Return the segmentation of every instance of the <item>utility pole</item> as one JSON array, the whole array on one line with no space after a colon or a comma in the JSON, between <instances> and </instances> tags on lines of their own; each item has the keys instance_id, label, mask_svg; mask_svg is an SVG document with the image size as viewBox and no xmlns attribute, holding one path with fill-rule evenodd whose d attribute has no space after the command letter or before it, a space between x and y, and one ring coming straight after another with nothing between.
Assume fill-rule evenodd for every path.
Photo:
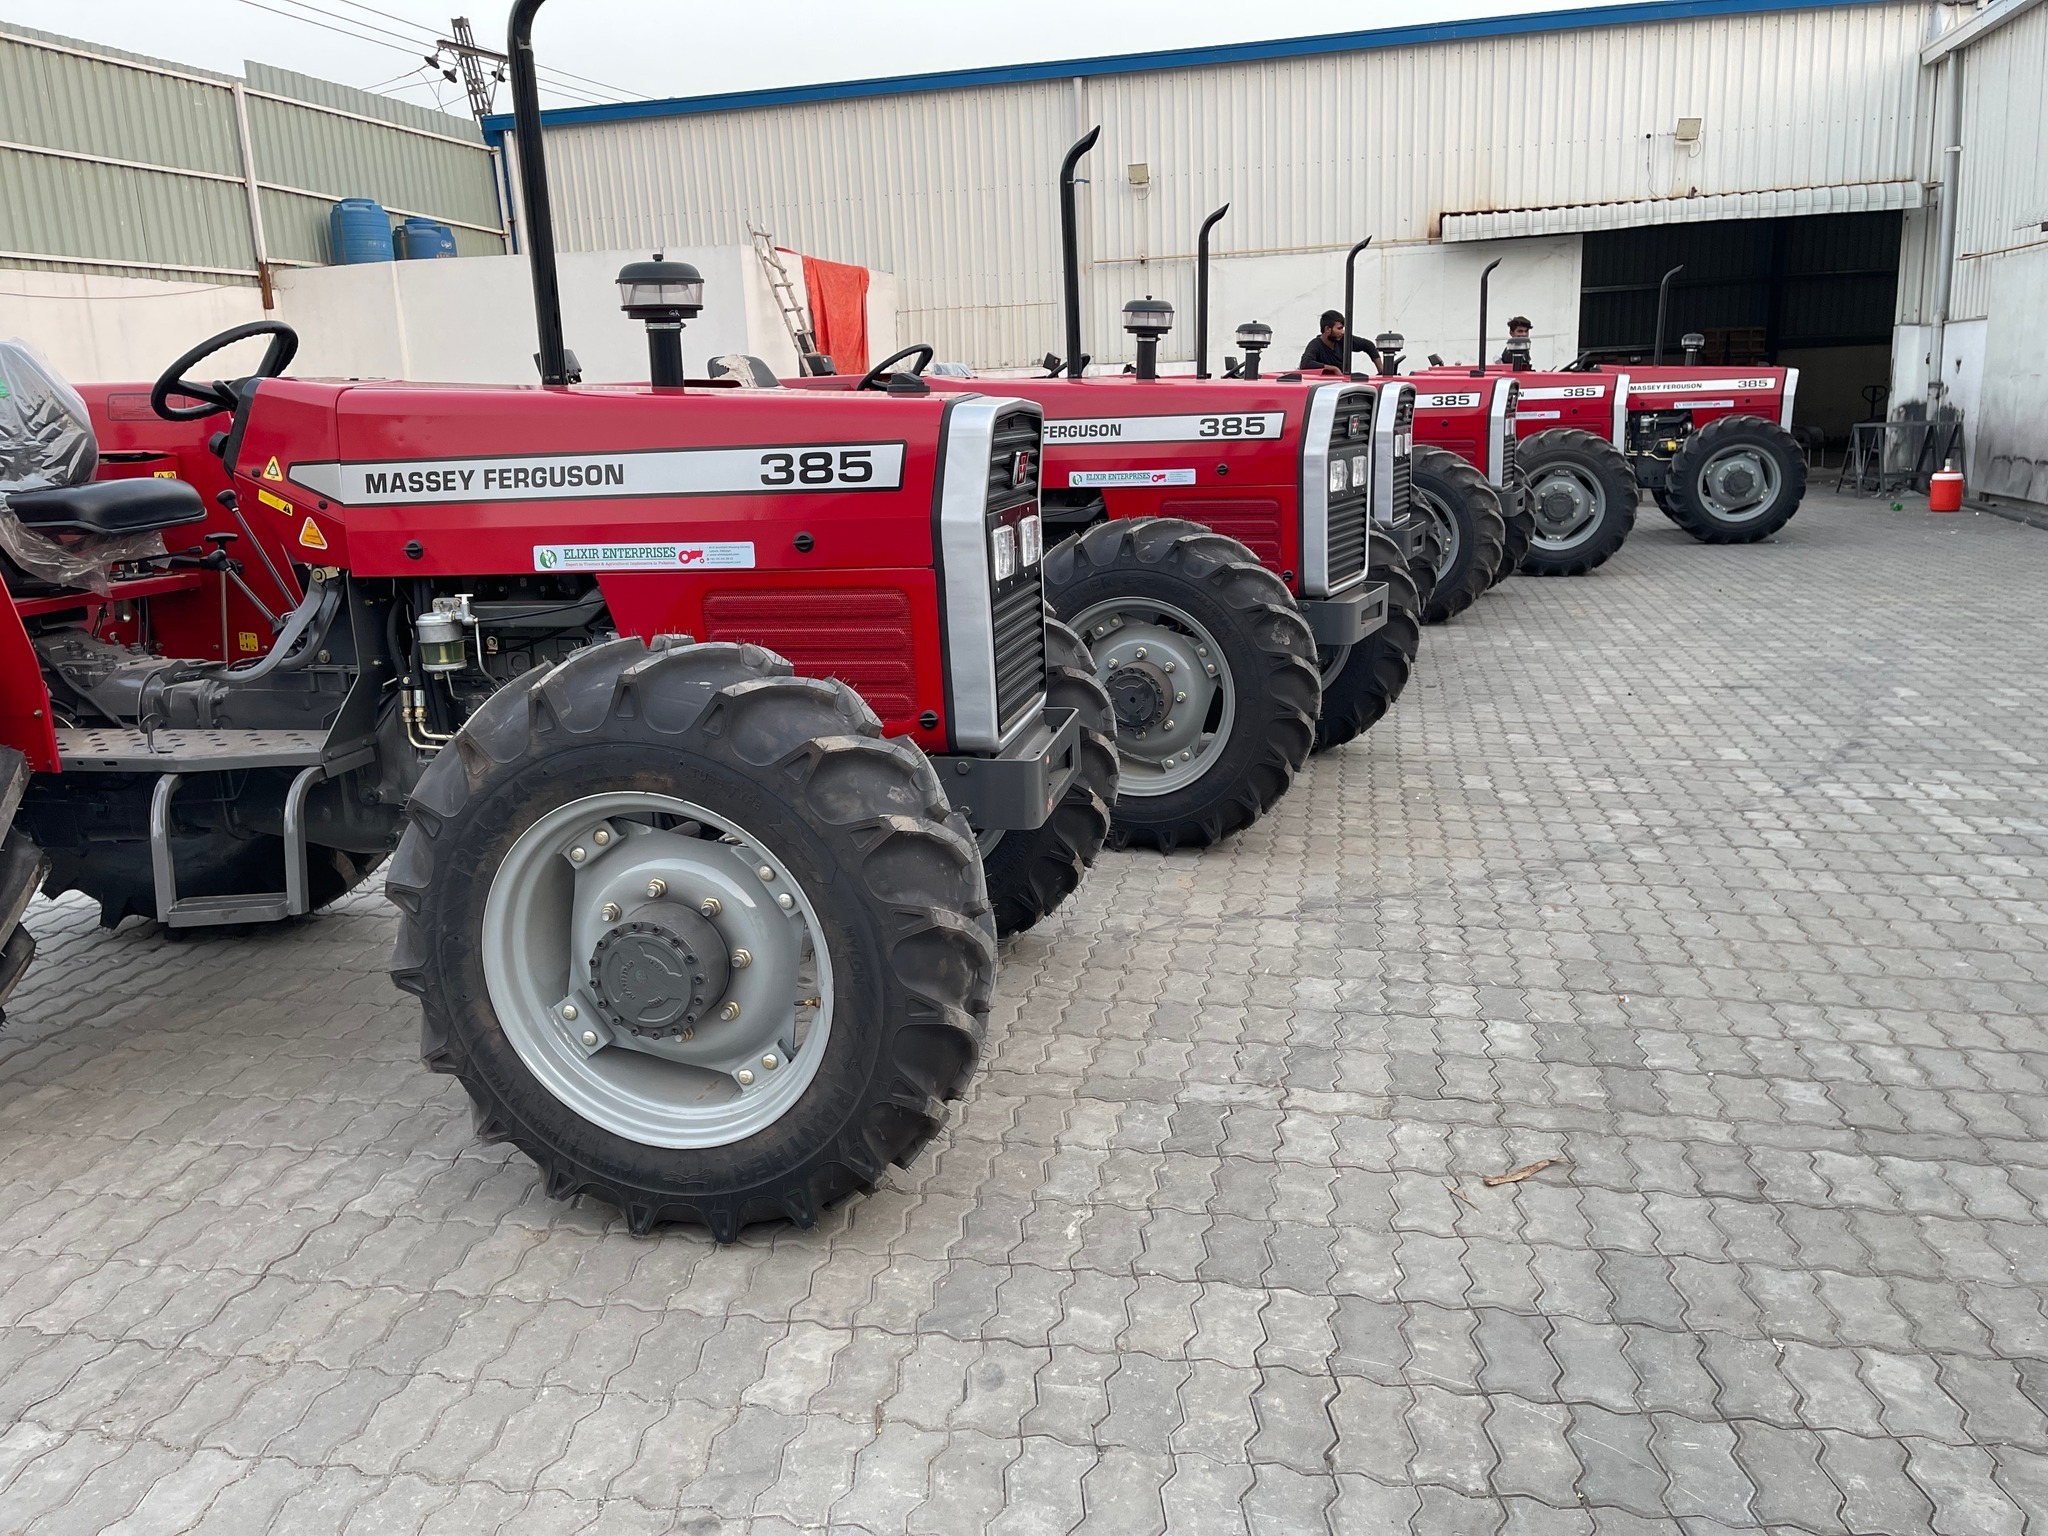
<instances>
[{"instance_id":1,"label":"utility pole","mask_svg":"<svg viewBox=\"0 0 2048 1536\"><path fill-rule=\"evenodd\" d=\"M438 50L455 56L472 113L480 122L494 110L495 83L505 80L506 55L481 48L475 43L470 21L465 17L455 17L451 22L454 38L437 40ZM487 59L493 66L487 75L485 65Z\"/></svg>"}]
</instances>

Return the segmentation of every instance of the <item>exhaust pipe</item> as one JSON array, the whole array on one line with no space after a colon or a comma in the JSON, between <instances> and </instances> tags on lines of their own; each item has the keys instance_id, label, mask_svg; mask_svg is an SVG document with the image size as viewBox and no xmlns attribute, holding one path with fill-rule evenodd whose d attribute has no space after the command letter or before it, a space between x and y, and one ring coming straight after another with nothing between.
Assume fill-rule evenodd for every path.
<instances>
[{"instance_id":1,"label":"exhaust pipe","mask_svg":"<svg viewBox=\"0 0 2048 1536\"><path fill-rule=\"evenodd\" d=\"M1475 365L1471 371L1471 376L1483 377L1486 369L1485 356L1487 345L1488 300L1491 274L1501 263L1504 258L1496 258L1483 270L1480 285L1479 332L1478 354Z\"/></svg>"},{"instance_id":2,"label":"exhaust pipe","mask_svg":"<svg viewBox=\"0 0 2048 1536\"><path fill-rule=\"evenodd\" d=\"M1353 361L1356 351L1353 328L1355 283L1355 264L1358 257L1370 244L1373 237L1369 235L1351 247L1346 259L1344 295L1344 323L1345 331L1343 365L1343 373L1348 378L1356 377Z\"/></svg>"},{"instance_id":3,"label":"exhaust pipe","mask_svg":"<svg viewBox=\"0 0 2048 1536\"><path fill-rule=\"evenodd\" d=\"M1226 203L1208 215L1200 227L1198 238L1197 271L1197 308L1196 363L1195 378L1204 379L1211 377L1208 365L1210 275L1210 235L1213 228L1228 212L1230 205Z\"/></svg>"},{"instance_id":4,"label":"exhaust pipe","mask_svg":"<svg viewBox=\"0 0 2048 1536\"><path fill-rule=\"evenodd\" d=\"M1660 283L1655 335L1653 345L1653 367L1662 364L1669 287L1675 277L1685 270L1685 265L1681 264L1666 273Z\"/></svg>"},{"instance_id":5,"label":"exhaust pipe","mask_svg":"<svg viewBox=\"0 0 2048 1536\"><path fill-rule=\"evenodd\" d=\"M1082 353L1077 223L1075 200L1075 169L1080 159L1096 145L1101 131L1099 125L1091 129L1071 146L1064 159L1060 174L1060 204L1068 377L1082 378L1085 362Z\"/></svg>"},{"instance_id":6,"label":"exhaust pipe","mask_svg":"<svg viewBox=\"0 0 2048 1536\"><path fill-rule=\"evenodd\" d=\"M514 111L514 139L517 146L529 263L535 306L542 385L561 386L571 382L562 326L556 258L531 31L534 17L544 0L516 0L509 20L508 43Z\"/></svg>"}]
</instances>

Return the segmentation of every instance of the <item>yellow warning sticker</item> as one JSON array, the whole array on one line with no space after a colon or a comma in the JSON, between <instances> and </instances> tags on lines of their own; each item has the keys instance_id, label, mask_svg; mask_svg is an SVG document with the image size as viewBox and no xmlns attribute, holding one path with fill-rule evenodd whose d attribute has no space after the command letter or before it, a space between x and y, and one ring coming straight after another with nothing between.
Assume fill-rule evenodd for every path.
<instances>
[{"instance_id":1,"label":"yellow warning sticker","mask_svg":"<svg viewBox=\"0 0 2048 1536\"><path fill-rule=\"evenodd\" d=\"M291 515L295 510L289 502L278 496L266 490L258 489L258 499L260 503L286 515Z\"/></svg>"},{"instance_id":2,"label":"yellow warning sticker","mask_svg":"<svg viewBox=\"0 0 2048 1536\"><path fill-rule=\"evenodd\" d=\"M174 480L180 478L176 470L157 470L152 473L154 478L172 479Z\"/></svg>"},{"instance_id":3,"label":"yellow warning sticker","mask_svg":"<svg viewBox=\"0 0 2048 1536\"><path fill-rule=\"evenodd\" d=\"M239 651L246 653L255 653L261 648L258 633L250 631L241 631L237 633Z\"/></svg>"},{"instance_id":4,"label":"yellow warning sticker","mask_svg":"<svg viewBox=\"0 0 2048 1536\"><path fill-rule=\"evenodd\" d=\"M273 455L268 461L262 476L265 480L278 481L284 480L284 476L277 457Z\"/></svg>"},{"instance_id":5,"label":"yellow warning sticker","mask_svg":"<svg viewBox=\"0 0 2048 1536\"><path fill-rule=\"evenodd\" d=\"M305 520L299 534L299 543L305 547L325 550L328 546L327 541L313 518L309 516Z\"/></svg>"}]
</instances>

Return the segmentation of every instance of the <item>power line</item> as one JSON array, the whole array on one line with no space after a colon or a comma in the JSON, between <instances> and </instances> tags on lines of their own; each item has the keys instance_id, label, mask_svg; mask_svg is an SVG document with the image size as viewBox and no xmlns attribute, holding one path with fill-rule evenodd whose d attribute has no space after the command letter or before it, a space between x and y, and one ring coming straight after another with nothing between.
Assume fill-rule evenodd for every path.
<instances>
[{"instance_id":1,"label":"power line","mask_svg":"<svg viewBox=\"0 0 2048 1536\"><path fill-rule=\"evenodd\" d=\"M575 81L609 92L626 100L642 100L640 93L550 65L537 65L537 73ZM422 25L406 18L364 3L360 0L334 0L334 2L397 22L431 37L435 35Z\"/></svg>"}]
</instances>

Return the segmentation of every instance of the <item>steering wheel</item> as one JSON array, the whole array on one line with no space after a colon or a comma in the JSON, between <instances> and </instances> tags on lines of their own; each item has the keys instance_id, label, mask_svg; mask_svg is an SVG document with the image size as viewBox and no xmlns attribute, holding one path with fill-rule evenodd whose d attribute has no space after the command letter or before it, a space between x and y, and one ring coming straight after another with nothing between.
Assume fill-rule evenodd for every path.
<instances>
[{"instance_id":1,"label":"steering wheel","mask_svg":"<svg viewBox=\"0 0 2048 1536\"><path fill-rule=\"evenodd\" d=\"M863 375L856 386L856 390L873 390L887 388L880 380L896 363L914 356L918 359L909 371L912 375L921 376L934 357L934 349L930 344L918 343L901 349L878 362Z\"/></svg>"},{"instance_id":2,"label":"steering wheel","mask_svg":"<svg viewBox=\"0 0 2048 1536\"><path fill-rule=\"evenodd\" d=\"M252 378L264 379L280 377L297 352L299 343L295 329L279 321L262 321L243 324L216 335L180 357L158 379L150 392L150 407L159 418L173 422L195 421L237 408L241 401L234 387L223 381L201 384L190 381L184 375L201 362L229 346L260 334L273 338ZM169 402L173 395L204 403L173 407Z\"/></svg>"}]
</instances>

